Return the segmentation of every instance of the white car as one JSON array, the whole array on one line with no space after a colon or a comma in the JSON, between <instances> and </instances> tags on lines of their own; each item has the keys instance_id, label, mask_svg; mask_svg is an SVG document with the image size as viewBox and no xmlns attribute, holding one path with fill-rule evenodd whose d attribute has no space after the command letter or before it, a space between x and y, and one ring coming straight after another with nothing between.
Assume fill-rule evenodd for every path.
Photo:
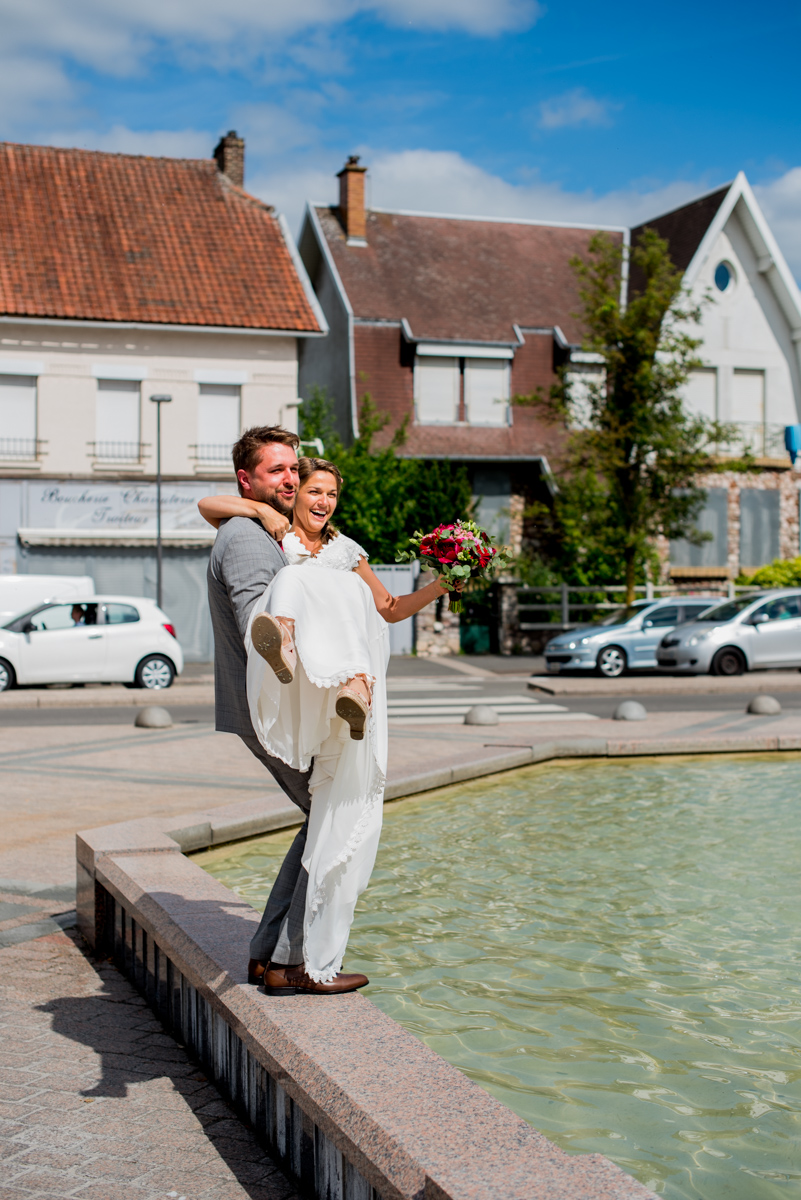
<instances>
[{"instance_id":1,"label":"white car","mask_svg":"<svg viewBox=\"0 0 801 1200\"><path fill-rule=\"evenodd\" d=\"M166 614L151 599L123 596L89 595L52 600L16 617L0 629L0 692L16 685L43 685L57 683L111 682L152 689L167 688L183 669L183 655L174 628Z\"/></svg>"}]
</instances>

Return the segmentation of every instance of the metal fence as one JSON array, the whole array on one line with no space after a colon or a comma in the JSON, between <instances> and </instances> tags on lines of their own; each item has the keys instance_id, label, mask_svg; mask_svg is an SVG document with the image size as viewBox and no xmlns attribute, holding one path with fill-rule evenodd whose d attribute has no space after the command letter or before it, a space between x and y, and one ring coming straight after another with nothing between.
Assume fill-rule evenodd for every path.
<instances>
[{"instance_id":1,"label":"metal fence","mask_svg":"<svg viewBox=\"0 0 801 1200\"><path fill-rule=\"evenodd\" d=\"M521 633L548 631L555 633L599 620L623 604L626 590L625 584L585 586L574 586L563 583L557 586L530 587L518 585L516 589L518 628ZM753 587L736 585L730 581L722 581L719 585L712 584L701 589L696 586L658 585L649 584L635 588L636 598L649 600L666 597L704 594L732 598L738 594L761 590Z\"/></svg>"}]
</instances>

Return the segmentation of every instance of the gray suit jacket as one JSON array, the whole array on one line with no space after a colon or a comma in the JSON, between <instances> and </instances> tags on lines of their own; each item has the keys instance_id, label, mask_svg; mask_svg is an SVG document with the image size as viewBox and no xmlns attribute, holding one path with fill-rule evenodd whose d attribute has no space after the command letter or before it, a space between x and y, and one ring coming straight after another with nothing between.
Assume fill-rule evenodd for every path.
<instances>
[{"instance_id":1,"label":"gray suit jacket","mask_svg":"<svg viewBox=\"0 0 801 1200\"><path fill-rule=\"evenodd\" d=\"M212 551L207 572L209 602L215 643L215 715L217 731L254 736L246 694L246 657L244 641L251 609L276 574L288 562L282 550L257 519L234 517L221 523Z\"/></svg>"}]
</instances>

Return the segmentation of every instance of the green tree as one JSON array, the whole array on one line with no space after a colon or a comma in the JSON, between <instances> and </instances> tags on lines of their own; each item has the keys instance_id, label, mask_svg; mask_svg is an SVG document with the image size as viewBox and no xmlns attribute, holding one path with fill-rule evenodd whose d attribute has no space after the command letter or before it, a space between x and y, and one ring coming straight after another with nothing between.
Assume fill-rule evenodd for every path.
<instances>
[{"instance_id":1,"label":"green tree","mask_svg":"<svg viewBox=\"0 0 801 1200\"><path fill-rule=\"evenodd\" d=\"M335 517L337 527L361 544L375 563L394 563L397 551L407 548L408 539L416 529L432 529L441 523L469 517L473 500L466 466L443 460L433 461L402 457L398 453L405 441L406 427L402 424L386 447L375 449L375 438L387 425L389 417L379 413L369 393L362 397L359 434L347 448L335 432L330 401L323 389L316 388L300 408L301 437L310 439L320 438L325 448L325 457L337 465L345 481Z\"/></svg>"},{"instance_id":2,"label":"green tree","mask_svg":"<svg viewBox=\"0 0 801 1200\"><path fill-rule=\"evenodd\" d=\"M682 272L671 263L667 242L647 228L631 251L632 288L625 309L619 299L624 250L606 234L597 234L591 239L588 259L574 258L570 263L579 280L580 316L587 331L584 348L603 357L605 378L579 392L565 367L548 396L517 397L515 402L542 405L553 420L565 421L570 428L553 513L533 511L530 516L539 527L544 550L563 562L577 582L609 582L624 577L627 603L633 601L635 586L654 557L654 537L686 538L697 545L707 537L695 525L706 494L696 481L700 474L714 469L714 454L733 436L729 428L688 413L679 394L691 370L701 364L696 354L701 343L687 329L700 319L700 307L691 304L682 282Z\"/></svg>"}]
</instances>

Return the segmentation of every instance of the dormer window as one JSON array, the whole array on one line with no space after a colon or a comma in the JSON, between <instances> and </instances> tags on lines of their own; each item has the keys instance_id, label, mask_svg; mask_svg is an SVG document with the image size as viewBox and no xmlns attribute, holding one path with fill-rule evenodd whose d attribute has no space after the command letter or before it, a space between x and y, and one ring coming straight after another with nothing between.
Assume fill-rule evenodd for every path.
<instances>
[{"instance_id":1,"label":"dormer window","mask_svg":"<svg viewBox=\"0 0 801 1200\"><path fill-rule=\"evenodd\" d=\"M414 384L416 423L421 424L466 424L480 426L507 426L510 422L510 371L512 351L501 347L459 346L464 356L448 355L445 346L433 344L418 344L415 357Z\"/></svg>"}]
</instances>

